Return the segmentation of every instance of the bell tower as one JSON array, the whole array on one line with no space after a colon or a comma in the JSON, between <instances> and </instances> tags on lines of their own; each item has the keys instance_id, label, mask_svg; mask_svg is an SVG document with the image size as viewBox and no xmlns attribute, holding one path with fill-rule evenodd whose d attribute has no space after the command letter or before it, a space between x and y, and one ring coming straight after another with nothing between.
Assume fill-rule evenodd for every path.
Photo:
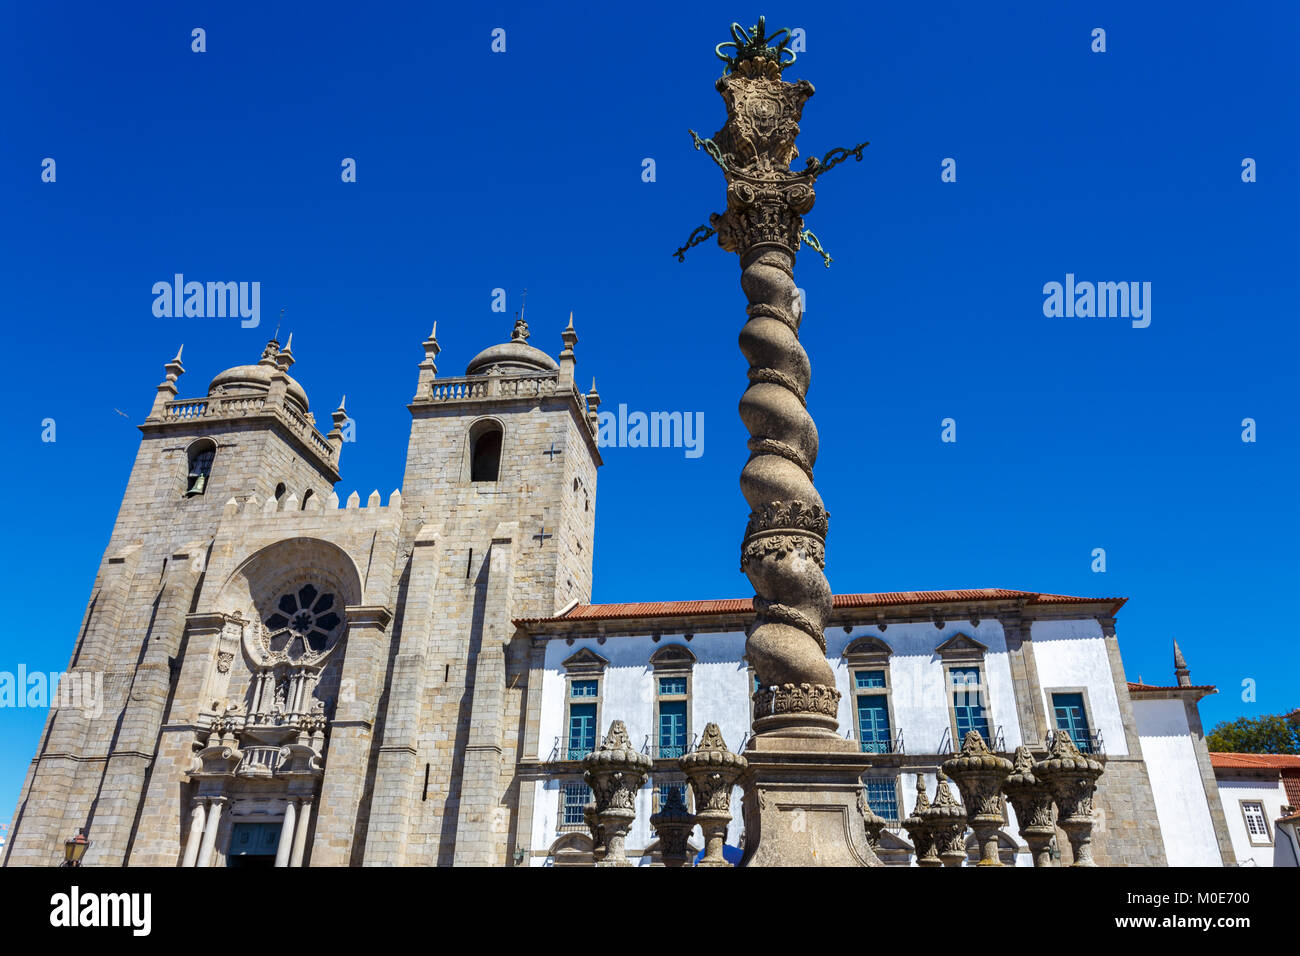
<instances>
[{"instance_id":1,"label":"bell tower","mask_svg":"<svg viewBox=\"0 0 1300 956\"><path fill-rule=\"evenodd\" d=\"M52 708L37 752L20 797L5 863L51 865L61 859L64 841L85 827L93 840L84 862L90 865L124 865L136 816L151 768L153 752L180 658L186 619L203 584L211 545L228 501L280 501L280 506L315 495L328 497L336 480L342 437L336 428L328 437L317 431L304 389L287 373L293 362L291 339L282 347L276 339L268 342L258 363L228 369L214 377L204 398L177 400L177 381L185 372L180 351L167 365L149 414L140 427L143 435L64 681L74 687L103 686L98 698Z\"/></svg>"}]
</instances>

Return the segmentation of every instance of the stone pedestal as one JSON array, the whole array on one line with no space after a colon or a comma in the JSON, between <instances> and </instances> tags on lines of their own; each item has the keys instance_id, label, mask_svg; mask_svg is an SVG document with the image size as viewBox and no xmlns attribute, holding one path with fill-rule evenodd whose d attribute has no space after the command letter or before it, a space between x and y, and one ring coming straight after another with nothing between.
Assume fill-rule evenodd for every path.
<instances>
[{"instance_id":1,"label":"stone pedestal","mask_svg":"<svg viewBox=\"0 0 1300 956\"><path fill-rule=\"evenodd\" d=\"M852 742L835 735L794 737L768 733L752 738L745 754L749 767L741 783L744 793L743 811L747 844L741 866L878 866L882 865L869 845L861 800L861 777L871 764Z\"/></svg>"}]
</instances>

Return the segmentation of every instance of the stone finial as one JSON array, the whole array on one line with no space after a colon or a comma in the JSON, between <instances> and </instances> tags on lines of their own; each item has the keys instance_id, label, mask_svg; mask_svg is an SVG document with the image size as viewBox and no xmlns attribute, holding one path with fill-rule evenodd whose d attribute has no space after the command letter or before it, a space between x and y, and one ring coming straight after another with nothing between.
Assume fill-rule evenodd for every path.
<instances>
[{"instance_id":1,"label":"stone finial","mask_svg":"<svg viewBox=\"0 0 1300 956\"><path fill-rule=\"evenodd\" d=\"M1174 654L1174 668L1178 686L1183 687L1191 686L1190 675L1190 670L1176 640L1173 642Z\"/></svg>"},{"instance_id":2,"label":"stone finial","mask_svg":"<svg viewBox=\"0 0 1300 956\"><path fill-rule=\"evenodd\" d=\"M1093 802L1098 780L1105 768L1100 761L1080 752L1068 733L1059 730L1054 732L1047 756L1033 765L1033 775L1049 788L1058 808L1058 824L1068 837L1074 856L1074 866L1092 867L1096 865L1091 855L1091 836L1094 819Z\"/></svg>"},{"instance_id":3,"label":"stone finial","mask_svg":"<svg viewBox=\"0 0 1300 956\"><path fill-rule=\"evenodd\" d=\"M934 827L929 818L930 805L926 792L924 775L917 772L917 796L912 812L900 822L913 843L916 865L928 867L942 866L943 862L938 855L938 847L934 835Z\"/></svg>"},{"instance_id":4,"label":"stone finial","mask_svg":"<svg viewBox=\"0 0 1300 956\"><path fill-rule=\"evenodd\" d=\"M1012 762L992 751L978 732L973 729L966 734L960 755L943 762L942 769L957 785L965 803L968 821L981 848L980 866L1000 866L998 832L1006 822L1001 796L1002 784L1013 768Z\"/></svg>"},{"instance_id":5,"label":"stone finial","mask_svg":"<svg viewBox=\"0 0 1300 956\"><path fill-rule=\"evenodd\" d=\"M511 336L511 342L521 342L525 343L530 336L529 328L527 322L521 317L516 320Z\"/></svg>"},{"instance_id":6,"label":"stone finial","mask_svg":"<svg viewBox=\"0 0 1300 956\"><path fill-rule=\"evenodd\" d=\"M428 397L437 373L436 358L441 350L436 335L436 320L429 336L422 344L425 356L419 367L419 371L415 401Z\"/></svg>"},{"instance_id":7,"label":"stone finial","mask_svg":"<svg viewBox=\"0 0 1300 956\"><path fill-rule=\"evenodd\" d=\"M280 345L277 338L273 338L267 342L258 365L278 366L278 356Z\"/></svg>"},{"instance_id":8,"label":"stone finial","mask_svg":"<svg viewBox=\"0 0 1300 956\"><path fill-rule=\"evenodd\" d=\"M1051 843L1055 836L1055 826L1052 817L1053 797L1047 785L1033 774L1034 759L1029 747L1021 745L1014 751L1012 772L1003 783L1003 791L1015 811L1020 834L1029 847L1036 867L1051 866Z\"/></svg>"},{"instance_id":9,"label":"stone finial","mask_svg":"<svg viewBox=\"0 0 1300 956\"><path fill-rule=\"evenodd\" d=\"M147 420L152 421L161 420L164 416L166 403L174 399L178 391L175 383L185 371L181 362L183 343L174 358L169 362L165 364L165 377L163 382L158 385L154 402Z\"/></svg>"},{"instance_id":10,"label":"stone finial","mask_svg":"<svg viewBox=\"0 0 1300 956\"><path fill-rule=\"evenodd\" d=\"M589 428L593 434L598 434L598 410L601 403L601 398L597 390L596 382L593 376L591 388L586 395L587 407L587 417Z\"/></svg>"},{"instance_id":11,"label":"stone finial","mask_svg":"<svg viewBox=\"0 0 1300 956\"><path fill-rule=\"evenodd\" d=\"M338 408L331 415L333 427L325 437L333 448L336 465L339 458L344 438L342 428L350 419L345 407L346 395L341 398Z\"/></svg>"},{"instance_id":12,"label":"stone finial","mask_svg":"<svg viewBox=\"0 0 1300 956\"><path fill-rule=\"evenodd\" d=\"M926 820L930 823L935 846L944 866L960 866L966 859L965 837L966 827L966 811L953 795L947 777L940 769L937 774L938 783L935 800L925 814Z\"/></svg>"},{"instance_id":13,"label":"stone finial","mask_svg":"<svg viewBox=\"0 0 1300 956\"><path fill-rule=\"evenodd\" d=\"M626 835L635 818L635 799L643 781L653 766L653 760L632 747L623 721L615 720L598 748L583 758L584 778L592 790L598 819L606 842L606 855L598 866L630 866L624 848Z\"/></svg>"},{"instance_id":14,"label":"stone finial","mask_svg":"<svg viewBox=\"0 0 1300 956\"><path fill-rule=\"evenodd\" d=\"M858 794L858 808L863 818L868 842L874 852L879 849L881 834L887 825L888 821L876 814L872 808L864 790L860 790Z\"/></svg>"},{"instance_id":15,"label":"stone finial","mask_svg":"<svg viewBox=\"0 0 1300 956\"><path fill-rule=\"evenodd\" d=\"M650 822L658 837L661 861L665 867L684 867L689 859L689 836L696 823L694 815L690 813L683 800L682 791L676 787L670 787L661 810L650 817Z\"/></svg>"},{"instance_id":16,"label":"stone finial","mask_svg":"<svg viewBox=\"0 0 1300 956\"><path fill-rule=\"evenodd\" d=\"M276 357L276 364L280 371L287 373L290 367L295 364L295 360L292 354L292 333L290 333L284 346L279 352Z\"/></svg>"},{"instance_id":17,"label":"stone finial","mask_svg":"<svg viewBox=\"0 0 1300 956\"><path fill-rule=\"evenodd\" d=\"M730 807L731 790L748 768L748 759L728 750L717 723L710 722L706 725L697 748L679 758L679 766L686 775L695 796L696 822L700 825L705 841L705 855L698 865L708 867L729 866L723 855L727 827L732 818Z\"/></svg>"},{"instance_id":18,"label":"stone finial","mask_svg":"<svg viewBox=\"0 0 1300 956\"><path fill-rule=\"evenodd\" d=\"M573 314L571 310L568 324L562 333L562 339L564 343L564 348L559 355L560 377L561 383L567 388L574 378L574 369L576 365L576 356L574 350L578 337L573 324Z\"/></svg>"}]
</instances>

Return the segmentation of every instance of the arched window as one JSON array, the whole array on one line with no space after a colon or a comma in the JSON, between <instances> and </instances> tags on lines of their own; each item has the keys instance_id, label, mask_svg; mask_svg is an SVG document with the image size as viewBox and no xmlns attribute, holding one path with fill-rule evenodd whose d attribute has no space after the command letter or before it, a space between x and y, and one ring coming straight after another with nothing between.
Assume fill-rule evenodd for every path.
<instances>
[{"instance_id":1,"label":"arched window","mask_svg":"<svg viewBox=\"0 0 1300 956\"><path fill-rule=\"evenodd\" d=\"M204 494L208 483L217 445L209 439L202 439L190 444L188 451L188 471L186 496L195 496Z\"/></svg>"},{"instance_id":2,"label":"arched window","mask_svg":"<svg viewBox=\"0 0 1300 956\"><path fill-rule=\"evenodd\" d=\"M498 480L502 445L502 432L499 424L492 421L485 421L476 424L471 430L470 437L471 450L470 455L470 480L476 482L494 482Z\"/></svg>"},{"instance_id":3,"label":"arched window","mask_svg":"<svg viewBox=\"0 0 1300 956\"><path fill-rule=\"evenodd\" d=\"M280 501L286 493L286 485L282 482L277 484L274 495L276 501Z\"/></svg>"},{"instance_id":4,"label":"arched window","mask_svg":"<svg viewBox=\"0 0 1300 956\"><path fill-rule=\"evenodd\" d=\"M304 494L300 507L300 510L306 510L308 500L313 496L313 489L307 489Z\"/></svg>"}]
</instances>

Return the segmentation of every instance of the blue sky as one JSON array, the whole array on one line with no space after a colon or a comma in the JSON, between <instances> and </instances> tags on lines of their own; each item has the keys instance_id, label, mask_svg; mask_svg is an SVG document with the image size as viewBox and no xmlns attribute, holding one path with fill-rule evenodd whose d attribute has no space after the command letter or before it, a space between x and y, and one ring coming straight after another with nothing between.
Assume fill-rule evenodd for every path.
<instances>
[{"instance_id":1,"label":"blue sky","mask_svg":"<svg viewBox=\"0 0 1300 956\"><path fill-rule=\"evenodd\" d=\"M134 4L131 11L57 2L6 7L0 45L4 87L0 185L7 358L2 394L12 437L0 476L8 514L0 570L10 610L0 628L0 670L65 668L163 365L185 342L181 397L201 396L216 371L257 359L281 308L319 422L346 392L358 439L343 450L341 495L399 486L421 340L438 320L442 375L456 375L480 348L506 337L524 286L534 343L557 354L567 313L575 311L580 378L596 376L607 407L704 413L705 454L688 460L680 449L608 449L598 488L595 601L746 596L736 559L747 512L737 484L747 437L735 413L747 367L735 344L744 316L736 259L708 242L678 264L669 253L724 203L722 176L685 132L713 135L724 119L713 50L734 18L803 28L807 50L789 74L815 84L799 140L805 157L870 139L864 158L827 174L808 222L836 260L829 270L809 251L798 262L815 380L808 401L823 437L816 482L833 515L827 572L837 592L992 587L1130 597L1117 625L1129 678L1172 682L1171 640L1180 640L1196 681L1221 687L1201 708L1208 724L1300 706L1291 622L1295 576L1297 428L1292 380L1297 336L1297 8L1265 2L1201 17L1110 3L741 5L537 6ZM263 323L153 317L151 285L180 272L193 279L261 281ZM1080 280L1151 282L1152 322L1043 316L1043 285L1070 273ZM8 821L45 715L37 710L0 711L0 817ZM508 315L490 311L496 287L509 290ZM957 443L940 442L941 419L956 419ZM342 158L357 160L357 183L341 182ZM206 29L207 53L191 52L192 28ZM1243 158L1257 161L1258 182L1241 182ZM491 30L506 29L506 53L491 52ZM940 182L945 157L957 160L957 182ZM1091 52L1093 28L1106 29L1106 53ZM44 418L56 419L57 442L40 441ZM1240 440L1245 417L1257 420L1258 441ZM1106 549L1107 572L1091 571L1093 548ZM56 159L56 182L41 182L43 158ZM655 159L656 181L642 181L643 159ZM1257 681L1255 702L1240 699L1246 678Z\"/></svg>"}]
</instances>

